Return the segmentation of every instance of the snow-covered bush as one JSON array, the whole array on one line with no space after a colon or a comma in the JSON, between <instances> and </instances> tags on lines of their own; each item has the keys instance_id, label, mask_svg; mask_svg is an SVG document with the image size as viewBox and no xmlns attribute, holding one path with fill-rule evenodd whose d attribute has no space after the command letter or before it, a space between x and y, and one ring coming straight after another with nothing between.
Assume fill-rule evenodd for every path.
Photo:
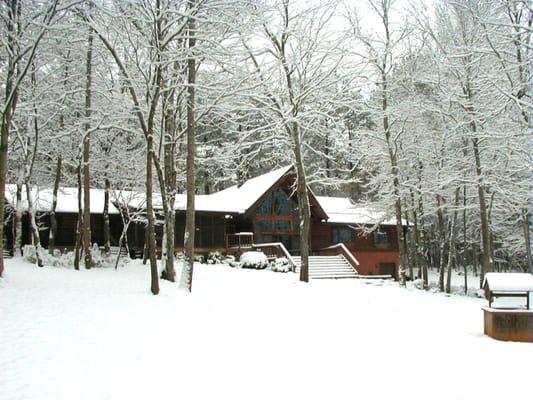
<instances>
[{"instance_id":1,"label":"snow-covered bush","mask_svg":"<svg viewBox=\"0 0 533 400\"><path fill-rule=\"evenodd\" d=\"M240 257L240 264L242 268L261 269L265 269L269 264L268 260L265 254L261 252L255 251L248 252L244 252Z\"/></svg>"},{"instance_id":2,"label":"snow-covered bush","mask_svg":"<svg viewBox=\"0 0 533 400\"><path fill-rule=\"evenodd\" d=\"M424 290L426 287L425 283L423 279L415 279L413 283L413 284L415 288L420 290Z\"/></svg>"},{"instance_id":3,"label":"snow-covered bush","mask_svg":"<svg viewBox=\"0 0 533 400\"><path fill-rule=\"evenodd\" d=\"M216 251L217 252L210 252L207 257L206 262L208 264L222 264L224 259L224 258L220 252Z\"/></svg>"},{"instance_id":4,"label":"snow-covered bush","mask_svg":"<svg viewBox=\"0 0 533 400\"><path fill-rule=\"evenodd\" d=\"M66 252L63 255L59 249L54 249L53 254L45 253L44 256L44 263L46 266L50 266L66 268L72 268L74 264L74 252Z\"/></svg>"},{"instance_id":5,"label":"snow-covered bush","mask_svg":"<svg viewBox=\"0 0 533 400\"><path fill-rule=\"evenodd\" d=\"M92 246L91 250L91 254L93 261L95 267L101 267L105 266L110 262L112 257L103 253L102 252L100 248L97 244L98 243L94 243Z\"/></svg>"},{"instance_id":6,"label":"snow-covered bush","mask_svg":"<svg viewBox=\"0 0 533 400\"><path fill-rule=\"evenodd\" d=\"M36 247L33 245L24 245L22 249L22 253L23 259L31 263L36 263L37 259Z\"/></svg>"},{"instance_id":7,"label":"snow-covered bush","mask_svg":"<svg viewBox=\"0 0 533 400\"><path fill-rule=\"evenodd\" d=\"M185 262L186 258L185 253L183 252L179 252L174 255L175 262ZM194 257L194 262L203 263L204 263L204 256L199 254L195 254Z\"/></svg>"},{"instance_id":8,"label":"snow-covered bush","mask_svg":"<svg viewBox=\"0 0 533 400\"><path fill-rule=\"evenodd\" d=\"M288 258L283 257L281 258L276 258L272 264L271 269L276 272L289 272L291 269Z\"/></svg>"},{"instance_id":9,"label":"snow-covered bush","mask_svg":"<svg viewBox=\"0 0 533 400\"><path fill-rule=\"evenodd\" d=\"M227 255L223 258L222 262L225 264L233 266L234 263L236 263L236 259L234 255Z\"/></svg>"}]
</instances>

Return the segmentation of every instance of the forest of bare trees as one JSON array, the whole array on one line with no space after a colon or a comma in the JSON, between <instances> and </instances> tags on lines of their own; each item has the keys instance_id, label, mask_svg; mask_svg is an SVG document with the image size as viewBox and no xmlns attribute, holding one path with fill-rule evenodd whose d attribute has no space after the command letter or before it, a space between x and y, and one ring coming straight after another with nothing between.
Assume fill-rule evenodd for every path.
<instances>
[{"instance_id":1,"label":"forest of bare trees","mask_svg":"<svg viewBox=\"0 0 533 400\"><path fill-rule=\"evenodd\" d=\"M91 268L89 188L132 189L147 193L148 245L152 275L152 293L158 293L152 194L161 192L164 215L164 279L174 280L174 204L176 193L187 193L187 220L185 238L189 267L183 280L191 291L194 248L194 194L210 193L281 165L294 164L298 175L297 188L301 220L302 254L305 258L309 223L308 184L317 194L348 195L355 201L384 209L396 220L402 265L402 278L418 276L427 280L427 268L439 268L441 290L449 290L449 272L454 269L480 274L495 270L531 270L531 195L532 191L531 76L533 8L528 0L436 0L432 1L384 0L56 0L1 0L0 87L1 108L0 193L3 200L5 183L16 184L21 192L37 184L42 187L75 186L80 192L79 262ZM0 221L3 225L5 200L0 202ZM404 237L401 220L410 224ZM303 267L301 280L307 280Z\"/></svg>"}]
</instances>

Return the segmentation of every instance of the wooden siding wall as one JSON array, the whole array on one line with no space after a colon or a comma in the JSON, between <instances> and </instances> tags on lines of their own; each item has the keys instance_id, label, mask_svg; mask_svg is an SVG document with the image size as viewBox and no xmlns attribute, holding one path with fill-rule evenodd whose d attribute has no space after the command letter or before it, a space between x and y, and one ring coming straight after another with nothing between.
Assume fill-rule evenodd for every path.
<instances>
[{"instance_id":1,"label":"wooden siding wall","mask_svg":"<svg viewBox=\"0 0 533 400\"><path fill-rule=\"evenodd\" d=\"M57 213L56 218L58 227L57 228L56 247L61 249L62 247L70 249L75 246L77 223L77 214L69 213ZM104 246L104 220L103 215L95 214L91 214L91 243L95 243L99 246ZM123 225L120 215L110 215L110 237L111 245L116 247L122 233ZM50 219L49 215L44 215L39 219L40 233L40 239L43 247L48 248L50 229ZM32 241L30 236L27 244Z\"/></svg>"},{"instance_id":2,"label":"wooden siding wall","mask_svg":"<svg viewBox=\"0 0 533 400\"><path fill-rule=\"evenodd\" d=\"M380 229L387 234L389 240L388 243L382 244L378 244L374 243L374 237L372 233L365 235L359 230L353 230L352 241L343 243L351 250L354 251L398 251L398 245L395 232L395 227L391 226L385 226ZM321 249L333 245L333 235L332 231L334 227L348 227L345 225L338 225L323 223L316 223L312 225L311 243L313 249Z\"/></svg>"},{"instance_id":3,"label":"wooden siding wall","mask_svg":"<svg viewBox=\"0 0 533 400\"><path fill-rule=\"evenodd\" d=\"M394 226L383 226L380 231L387 233L388 243L376 244L372 233L365 235L361 231L354 230L352 236L352 242L343 242L346 246L358 260L360 264L358 272L363 275L375 275L390 274L391 264L394 264L394 270L396 270L399 264L399 250ZM312 249L316 251L330 246L334 244L332 231L334 227L347 227L338 223L338 225L323 223L316 223L312 225L311 238Z\"/></svg>"},{"instance_id":4,"label":"wooden siding wall","mask_svg":"<svg viewBox=\"0 0 533 400\"><path fill-rule=\"evenodd\" d=\"M331 225L323 223L312 224L311 231L311 250L316 249L316 250L327 247L332 245L331 238L332 235L331 230Z\"/></svg>"}]
</instances>

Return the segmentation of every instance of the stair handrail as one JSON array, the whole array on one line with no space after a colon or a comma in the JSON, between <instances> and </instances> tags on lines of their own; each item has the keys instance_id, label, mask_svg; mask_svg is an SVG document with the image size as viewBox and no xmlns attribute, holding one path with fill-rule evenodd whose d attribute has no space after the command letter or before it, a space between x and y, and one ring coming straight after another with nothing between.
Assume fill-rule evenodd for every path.
<instances>
[{"instance_id":1,"label":"stair handrail","mask_svg":"<svg viewBox=\"0 0 533 400\"><path fill-rule=\"evenodd\" d=\"M360 264L359 262L353 254L346 246L344 243L338 243L331 246L325 248L319 249L322 250L332 250L338 248L341 250L341 253L348 262L354 269L358 273L357 268Z\"/></svg>"},{"instance_id":2,"label":"stair handrail","mask_svg":"<svg viewBox=\"0 0 533 400\"><path fill-rule=\"evenodd\" d=\"M252 244L253 249L254 248L269 247L275 247L279 249L285 258L287 258L291 267L291 271L295 270L296 265L294 260L288 251L285 247L282 242L272 242L270 243Z\"/></svg>"}]
</instances>

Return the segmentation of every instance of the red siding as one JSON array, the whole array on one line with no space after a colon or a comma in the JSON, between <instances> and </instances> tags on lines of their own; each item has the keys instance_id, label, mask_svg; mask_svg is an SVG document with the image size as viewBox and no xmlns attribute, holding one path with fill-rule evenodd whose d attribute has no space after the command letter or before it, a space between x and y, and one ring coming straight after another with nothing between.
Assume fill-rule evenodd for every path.
<instances>
[{"instance_id":1,"label":"red siding","mask_svg":"<svg viewBox=\"0 0 533 400\"><path fill-rule=\"evenodd\" d=\"M389 242L385 244L375 244L372 234L363 235L361 231L355 231L352 237L352 242L344 243L360 263L358 270L359 274L364 275L371 275L394 274L395 279L397 276L397 270L400 260L397 242L395 232L395 227L389 226L385 226L380 229L387 233L389 238ZM323 223L316 223L312 225L311 236L311 243L312 251L316 252L332 245L332 228L333 224ZM327 254L322 251L321 254ZM393 268L390 264L394 264Z\"/></svg>"},{"instance_id":2,"label":"red siding","mask_svg":"<svg viewBox=\"0 0 533 400\"><path fill-rule=\"evenodd\" d=\"M357 251L352 251L352 252L360 264L358 268L359 274L364 275L379 275L384 273L384 271L380 269L380 265L378 264L384 263L382 264L394 263L396 268L399 264L400 260L399 253L398 251Z\"/></svg>"}]
</instances>

